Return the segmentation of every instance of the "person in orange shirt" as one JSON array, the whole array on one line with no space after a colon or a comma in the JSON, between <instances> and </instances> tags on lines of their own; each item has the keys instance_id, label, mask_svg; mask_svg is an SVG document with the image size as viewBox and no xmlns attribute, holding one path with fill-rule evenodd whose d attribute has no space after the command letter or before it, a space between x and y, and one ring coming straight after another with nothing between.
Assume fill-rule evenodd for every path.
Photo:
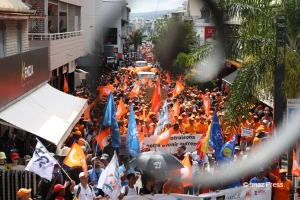
<instances>
[{"instance_id":1,"label":"person in orange shirt","mask_svg":"<svg viewBox=\"0 0 300 200\"><path fill-rule=\"evenodd\" d=\"M246 138L245 137L241 137L242 129L245 128L249 128L249 125L248 124L245 116L242 116L242 119L238 129L238 135L240 138L240 146L242 151L245 151L246 150L247 142Z\"/></svg>"},{"instance_id":2,"label":"person in orange shirt","mask_svg":"<svg viewBox=\"0 0 300 200\"><path fill-rule=\"evenodd\" d=\"M200 117L196 115L195 120L195 124L197 127L200 122Z\"/></svg>"},{"instance_id":3,"label":"person in orange shirt","mask_svg":"<svg viewBox=\"0 0 300 200\"><path fill-rule=\"evenodd\" d=\"M261 127L265 128L264 129L264 133L265 131L267 135L268 134L269 137L271 133L271 130L269 126L268 125L268 120L263 120L262 123Z\"/></svg>"},{"instance_id":4,"label":"person in orange shirt","mask_svg":"<svg viewBox=\"0 0 300 200\"><path fill-rule=\"evenodd\" d=\"M260 124L259 119L257 115L256 114L253 118L254 123L253 124L253 129L256 130L261 126L261 122Z\"/></svg>"},{"instance_id":5,"label":"person in orange shirt","mask_svg":"<svg viewBox=\"0 0 300 200\"><path fill-rule=\"evenodd\" d=\"M20 200L32 200L30 197L30 196L32 189L28 189L22 188L18 190L17 195Z\"/></svg>"},{"instance_id":6,"label":"person in orange shirt","mask_svg":"<svg viewBox=\"0 0 300 200\"><path fill-rule=\"evenodd\" d=\"M163 186L163 190L162 193L165 194L175 193L176 194L184 194L184 190L183 183L181 181L181 173L177 171L171 173L171 180L167 181Z\"/></svg>"},{"instance_id":7,"label":"person in orange shirt","mask_svg":"<svg viewBox=\"0 0 300 200\"><path fill-rule=\"evenodd\" d=\"M205 122L205 117L203 116L200 117L200 122L197 126L200 134L205 134L207 132L208 128L208 126Z\"/></svg>"},{"instance_id":8,"label":"person in orange shirt","mask_svg":"<svg viewBox=\"0 0 300 200\"><path fill-rule=\"evenodd\" d=\"M265 135L265 133L263 129L264 128L259 128L256 130L256 134L254 139L253 140L252 149L252 153L256 154L255 153L257 152L257 148L259 148L262 144L262 142L261 137L262 139Z\"/></svg>"},{"instance_id":9,"label":"person in orange shirt","mask_svg":"<svg viewBox=\"0 0 300 200\"><path fill-rule=\"evenodd\" d=\"M251 112L249 112L249 119L246 121L249 123L254 123L254 114Z\"/></svg>"},{"instance_id":10,"label":"person in orange shirt","mask_svg":"<svg viewBox=\"0 0 300 200\"><path fill-rule=\"evenodd\" d=\"M186 113L182 113L182 115L181 115L183 119L183 123L186 124L190 123L189 122L189 119Z\"/></svg>"},{"instance_id":11,"label":"person in orange shirt","mask_svg":"<svg viewBox=\"0 0 300 200\"><path fill-rule=\"evenodd\" d=\"M275 189L275 191L274 200L286 200L290 199L290 195L294 195L294 188L293 184L291 180L287 179L286 175L287 171L286 169L280 169L279 174L280 172L280 178L276 177L275 175L270 172L270 168L268 171L268 176L274 181L276 181L277 185L277 186Z\"/></svg>"},{"instance_id":12,"label":"person in orange shirt","mask_svg":"<svg viewBox=\"0 0 300 200\"><path fill-rule=\"evenodd\" d=\"M179 124L177 123L175 123L172 128L171 128L169 132L171 134L169 135L175 134L179 134L180 132Z\"/></svg>"},{"instance_id":13,"label":"person in orange shirt","mask_svg":"<svg viewBox=\"0 0 300 200\"><path fill-rule=\"evenodd\" d=\"M118 124L120 135L126 135L127 133L127 129L124 125L124 121L120 120L119 119Z\"/></svg>"},{"instance_id":14,"label":"person in orange shirt","mask_svg":"<svg viewBox=\"0 0 300 200\"><path fill-rule=\"evenodd\" d=\"M84 139L82 137L82 133L80 131L76 131L74 132L73 133L73 138L74 138L76 143L81 146L85 146L85 142L86 143Z\"/></svg>"},{"instance_id":15,"label":"person in orange shirt","mask_svg":"<svg viewBox=\"0 0 300 200\"><path fill-rule=\"evenodd\" d=\"M194 118L190 117L192 118L189 118L189 125L186 125L184 129L184 133L188 133L193 134L199 133L198 127L194 125Z\"/></svg>"},{"instance_id":16,"label":"person in orange shirt","mask_svg":"<svg viewBox=\"0 0 300 200\"><path fill-rule=\"evenodd\" d=\"M184 127L185 129L186 124L183 123L183 119L180 115L178 118L178 122L180 130L183 134L184 131Z\"/></svg>"},{"instance_id":17,"label":"person in orange shirt","mask_svg":"<svg viewBox=\"0 0 300 200\"><path fill-rule=\"evenodd\" d=\"M76 126L79 130L79 131L83 133L84 131L84 118L80 118L80 119Z\"/></svg>"}]
</instances>

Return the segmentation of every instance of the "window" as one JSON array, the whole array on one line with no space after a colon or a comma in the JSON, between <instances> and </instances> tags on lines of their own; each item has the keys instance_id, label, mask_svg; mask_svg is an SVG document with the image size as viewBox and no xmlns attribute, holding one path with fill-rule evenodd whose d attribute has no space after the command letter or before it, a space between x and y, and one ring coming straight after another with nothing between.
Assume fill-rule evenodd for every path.
<instances>
[{"instance_id":1,"label":"window","mask_svg":"<svg viewBox=\"0 0 300 200\"><path fill-rule=\"evenodd\" d=\"M20 21L18 24L17 22L17 39L18 49L18 53L22 53L22 25Z\"/></svg>"},{"instance_id":2,"label":"window","mask_svg":"<svg viewBox=\"0 0 300 200\"><path fill-rule=\"evenodd\" d=\"M2 21L0 21L0 58L5 57L6 55L6 30L5 23Z\"/></svg>"}]
</instances>

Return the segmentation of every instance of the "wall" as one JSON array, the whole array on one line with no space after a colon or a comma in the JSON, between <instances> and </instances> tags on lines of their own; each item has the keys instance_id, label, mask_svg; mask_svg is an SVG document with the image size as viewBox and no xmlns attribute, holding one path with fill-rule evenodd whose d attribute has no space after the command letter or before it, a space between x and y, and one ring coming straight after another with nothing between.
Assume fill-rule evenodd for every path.
<instances>
[{"instance_id":1,"label":"wall","mask_svg":"<svg viewBox=\"0 0 300 200\"><path fill-rule=\"evenodd\" d=\"M189 10L190 16L201 16L200 9L204 6L204 2L203 1L195 0L189 0Z\"/></svg>"},{"instance_id":2,"label":"wall","mask_svg":"<svg viewBox=\"0 0 300 200\"><path fill-rule=\"evenodd\" d=\"M39 41L37 40L32 40L30 41L30 45L31 47L38 46L48 46L49 48L49 71L51 71L74 60L83 55L83 51L84 47L83 42L83 36L75 36L77 37L65 38L67 39L53 40L50 41L46 40Z\"/></svg>"},{"instance_id":3,"label":"wall","mask_svg":"<svg viewBox=\"0 0 300 200\"><path fill-rule=\"evenodd\" d=\"M84 55L86 55L89 53L97 54L96 53L96 47L95 43L96 39L95 37L96 33L95 24L96 17L95 13L96 9L96 4L95 0L87 0L89 1L84 1L84 5L81 9L81 15L82 15L81 19L82 29L84 32ZM100 10L97 11L101 12ZM98 1L100 0L96 0Z\"/></svg>"},{"instance_id":4,"label":"wall","mask_svg":"<svg viewBox=\"0 0 300 200\"><path fill-rule=\"evenodd\" d=\"M12 20L8 21L5 21L6 27L6 56L11 56L17 54L18 54L17 34L17 23L20 22L21 22L22 26L22 52L26 52L29 50L28 33L28 21L26 20L19 21L17 20Z\"/></svg>"},{"instance_id":5,"label":"wall","mask_svg":"<svg viewBox=\"0 0 300 200\"><path fill-rule=\"evenodd\" d=\"M85 1L89 1L88 2L91 0L61 0L59 1L67 3L82 7L83 6L85 5Z\"/></svg>"}]
</instances>

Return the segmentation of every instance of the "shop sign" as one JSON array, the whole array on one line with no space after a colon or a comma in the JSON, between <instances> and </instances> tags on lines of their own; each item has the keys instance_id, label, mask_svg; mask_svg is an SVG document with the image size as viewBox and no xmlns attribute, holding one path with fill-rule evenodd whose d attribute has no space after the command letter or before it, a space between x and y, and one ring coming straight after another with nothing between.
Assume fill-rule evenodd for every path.
<instances>
[{"instance_id":1,"label":"shop sign","mask_svg":"<svg viewBox=\"0 0 300 200\"><path fill-rule=\"evenodd\" d=\"M216 27L214 26L205 26L205 39L212 38L213 38L214 34L215 36L216 31Z\"/></svg>"},{"instance_id":2,"label":"shop sign","mask_svg":"<svg viewBox=\"0 0 300 200\"><path fill-rule=\"evenodd\" d=\"M48 81L49 77L48 55L48 47L42 48L3 58L0 59L0 71L1 69L0 78L0 108L15 99L32 89L44 82Z\"/></svg>"}]
</instances>

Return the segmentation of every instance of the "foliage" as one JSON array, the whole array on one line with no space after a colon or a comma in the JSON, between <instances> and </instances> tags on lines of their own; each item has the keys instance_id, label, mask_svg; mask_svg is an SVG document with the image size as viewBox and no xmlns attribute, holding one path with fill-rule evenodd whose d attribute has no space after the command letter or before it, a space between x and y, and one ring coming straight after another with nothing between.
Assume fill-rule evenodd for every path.
<instances>
[{"instance_id":1,"label":"foliage","mask_svg":"<svg viewBox=\"0 0 300 200\"><path fill-rule=\"evenodd\" d=\"M181 53L187 54L191 52L192 48L197 44L196 37L196 32L192 23L188 22L183 22L175 18L171 18L163 24L160 30L159 30L154 51L156 58L160 63L161 67L172 73L176 74L180 74L184 72L183 68L177 67L177 65L172 65L177 56Z\"/></svg>"},{"instance_id":2,"label":"foliage","mask_svg":"<svg viewBox=\"0 0 300 200\"><path fill-rule=\"evenodd\" d=\"M187 86L192 86L196 85L198 88L199 89L204 91L206 89L211 89L211 90L215 88L216 87L216 83L215 81L208 78L202 73L201 72L194 69L191 69L184 78L184 80Z\"/></svg>"},{"instance_id":3,"label":"foliage","mask_svg":"<svg viewBox=\"0 0 300 200\"><path fill-rule=\"evenodd\" d=\"M141 31L142 30L137 29L139 30L135 31L134 36L130 36L131 38L131 40L134 46L135 51L137 50L138 46L138 45L142 44L142 41L146 38Z\"/></svg>"}]
</instances>

